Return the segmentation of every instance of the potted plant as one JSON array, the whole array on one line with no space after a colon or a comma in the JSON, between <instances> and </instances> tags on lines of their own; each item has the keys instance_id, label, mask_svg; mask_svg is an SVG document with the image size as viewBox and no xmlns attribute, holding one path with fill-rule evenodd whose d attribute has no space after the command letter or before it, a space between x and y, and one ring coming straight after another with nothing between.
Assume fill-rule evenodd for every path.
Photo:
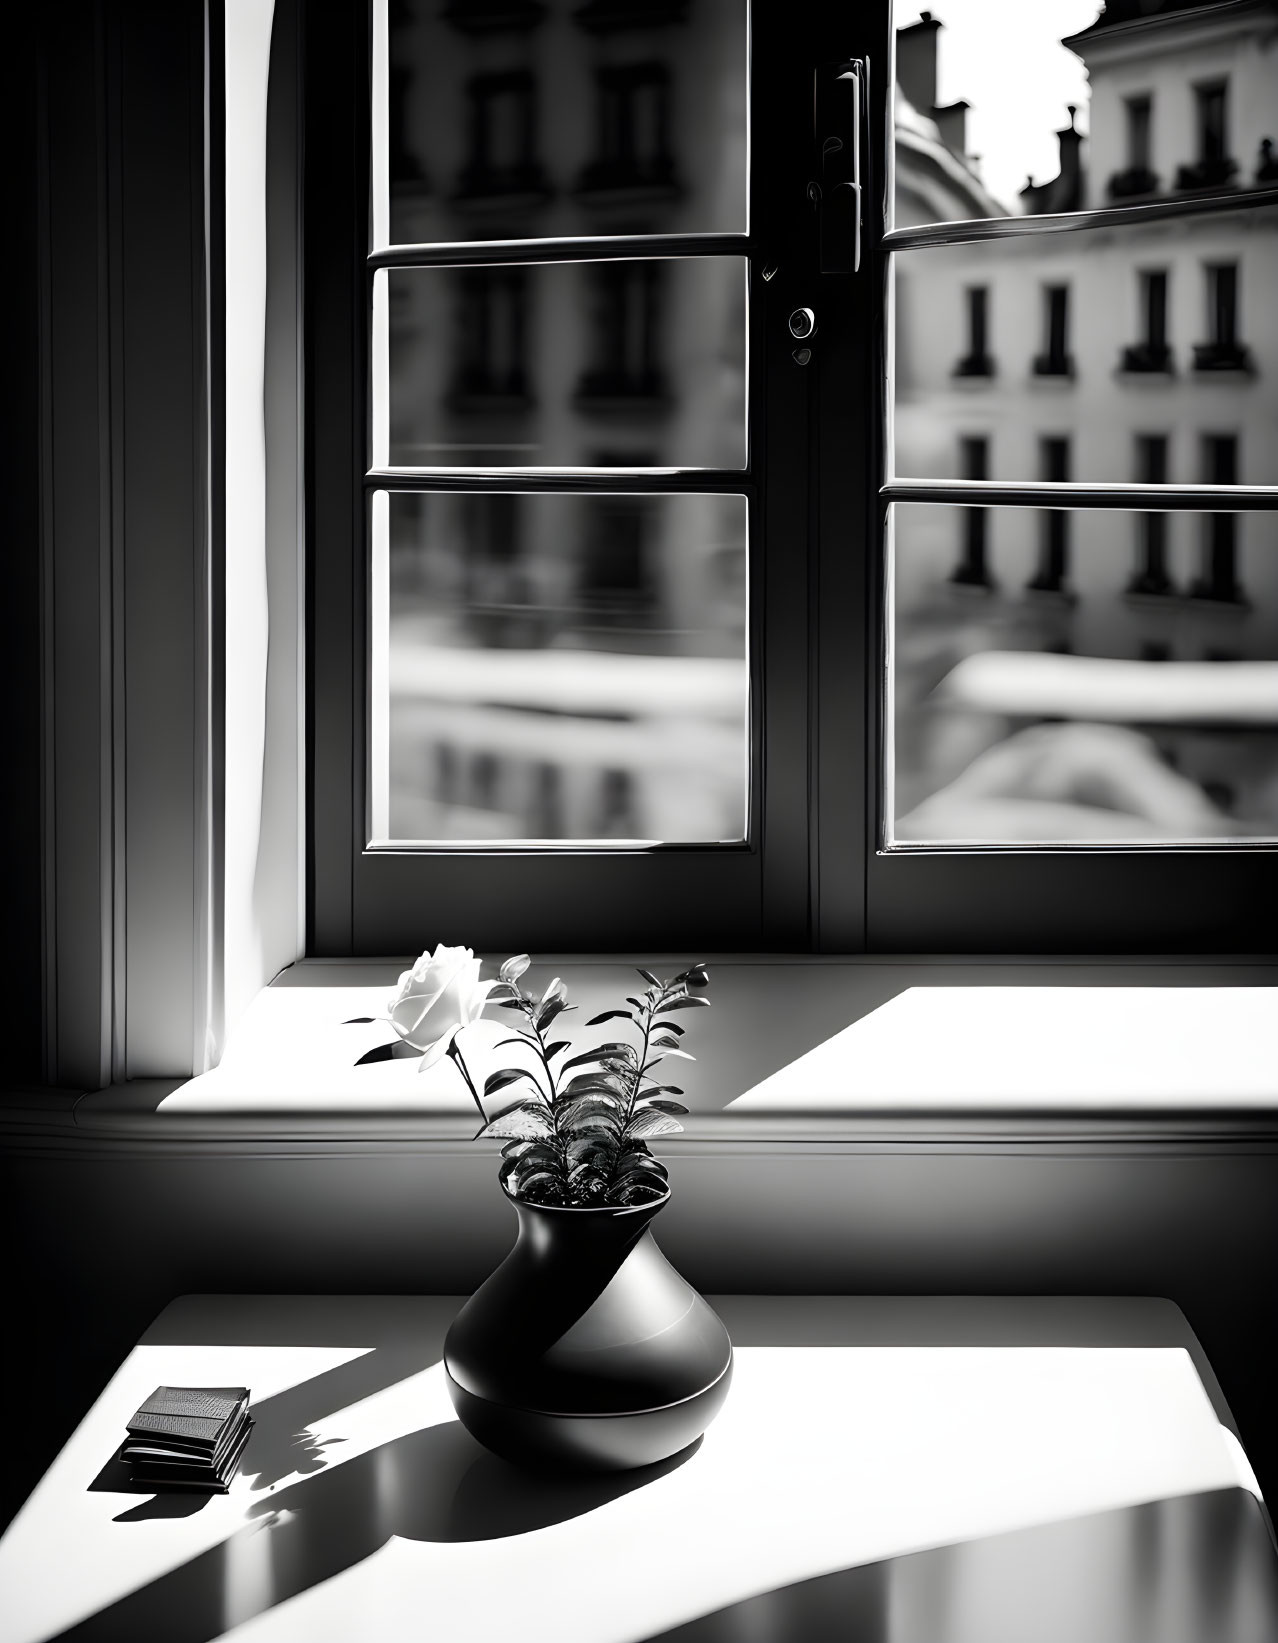
<instances>
[{"instance_id":1,"label":"potted plant","mask_svg":"<svg viewBox=\"0 0 1278 1643\"><path fill-rule=\"evenodd\" d=\"M517 1241L505 1260L466 1303L447 1334L444 1357L450 1395L462 1423L489 1449L521 1465L598 1470L630 1468L665 1460L696 1442L725 1399L733 1367L731 1344L721 1320L664 1258L649 1225L669 1199L669 1172L647 1147L648 1140L681 1131L681 1088L660 1081L666 1058L692 1060L681 1015L708 1006L706 967L697 962L667 981L641 968L642 988L586 1025L611 1028L611 1036L581 1050L552 1031L560 1017L574 1008L559 977L538 993L524 990L529 956L507 958L495 981L480 982L480 963L468 948L436 948L403 974L390 1010L391 1025L426 1068L449 1058L468 1089L482 1121L476 1138L502 1142L499 1182L518 1217ZM477 1083L467 1056L472 1026L489 1004L510 1013L514 1030L497 1045L521 1052Z\"/></svg>"}]
</instances>

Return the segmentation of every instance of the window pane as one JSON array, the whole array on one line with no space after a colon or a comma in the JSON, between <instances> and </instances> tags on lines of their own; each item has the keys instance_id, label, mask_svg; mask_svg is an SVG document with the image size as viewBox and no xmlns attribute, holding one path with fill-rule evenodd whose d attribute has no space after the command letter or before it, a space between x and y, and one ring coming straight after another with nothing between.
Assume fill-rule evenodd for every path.
<instances>
[{"instance_id":1,"label":"window pane","mask_svg":"<svg viewBox=\"0 0 1278 1643\"><path fill-rule=\"evenodd\" d=\"M389 0L382 1L375 40L376 150L374 162L375 240L394 244L598 234L746 231L747 123L747 0L447 0Z\"/></svg>"},{"instance_id":2,"label":"window pane","mask_svg":"<svg viewBox=\"0 0 1278 1643\"><path fill-rule=\"evenodd\" d=\"M1031 843L1263 838L1278 836L1278 513L1182 514L897 505L893 510L893 774L889 812L893 842Z\"/></svg>"},{"instance_id":3,"label":"window pane","mask_svg":"<svg viewBox=\"0 0 1278 1643\"><path fill-rule=\"evenodd\" d=\"M745 463L746 266L743 257L704 258L397 270L378 275L377 302L387 304L386 347L388 396L377 383L374 445L387 442L374 461L411 466L622 466L743 467ZM388 419L379 409L389 399Z\"/></svg>"},{"instance_id":4,"label":"window pane","mask_svg":"<svg viewBox=\"0 0 1278 1643\"><path fill-rule=\"evenodd\" d=\"M1202 436L1226 433L1237 441L1237 483L1278 484L1278 226L1278 208L1266 207L1100 230L1033 236L897 253L895 264L895 465L900 476L962 477L965 441L986 440L989 479L1046 479L1040 462L1041 440L1057 437L1071 442L1071 478L1094 483L1145 478L1133 456L1140 441L1155 434L1167 443L1165 483L1196 483L1213 478L1202 463Z\"/></svg>"},{"instance_id":5,"label":"window pane","mask_svg":"<svg viewBox=\"0 0 1278 1643\"><path fill-rule=\"evenodd\" d=\"M592 841L722 842L744 839L747 789L746 502L741 496L379 493L374 502L372 835L375 841Z\"/></svg>"},{"instance_id":6,"label":"window pane","mask_svg":"<svg viewBox=\"0 0 1278 1643\"><path fill-rule=\"evenodd\" d=\"M1278 86L1278 56L1267 45L1271 22L1263 8L1193 0L1027 0L948 0L934 12L907 0L897 0L896 174L895 227L958 219L1090 209L1235 187L1271 186L1278 178L1272 115Z\"/></svg>"}]
</instances>

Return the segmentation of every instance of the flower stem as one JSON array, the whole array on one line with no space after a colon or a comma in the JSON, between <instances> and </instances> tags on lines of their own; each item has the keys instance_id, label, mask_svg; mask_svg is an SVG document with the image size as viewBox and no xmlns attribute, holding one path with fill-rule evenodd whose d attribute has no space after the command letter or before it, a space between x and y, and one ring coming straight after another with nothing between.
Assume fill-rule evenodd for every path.
<instances>
[{"instance_id":1,"label":"flower stem","mask_svg":"<svg viewBox=\"0 0 1278 1643\"><path fill-rule=\"evenodd\" d=\"M447 1052L461 1072L467 1087L471 1094L481 1118L486 1125L488 1120L477 1091L455 1037Z\"/></svg>"}]
</instances>

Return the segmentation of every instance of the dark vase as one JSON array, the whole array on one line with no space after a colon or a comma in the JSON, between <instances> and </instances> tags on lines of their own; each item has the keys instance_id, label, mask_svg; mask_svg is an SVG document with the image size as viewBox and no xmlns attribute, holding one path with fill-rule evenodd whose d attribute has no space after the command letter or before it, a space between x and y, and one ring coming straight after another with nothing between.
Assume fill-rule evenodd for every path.
<instances>
[{"instance_id":1,"label":"dark vase","mask_svg":"<svg viewBox=\"0 0 1278 1643\"><path fill-rule=\"evenodd\" d=\"M649 1465L677 1454L700 1437L725 1400L731 1377L733 1347L718 1316L665 1259L651 1235L650 1222L669 1198L633 1207L557 1208L511 1199L519 1220L517 1241L505 1260L465 1304L447 1333L443 1352L449 1392L461 1422L481 1444L508 1461L535 1469L610 1471Z\"/></svg>"}]
</instances>

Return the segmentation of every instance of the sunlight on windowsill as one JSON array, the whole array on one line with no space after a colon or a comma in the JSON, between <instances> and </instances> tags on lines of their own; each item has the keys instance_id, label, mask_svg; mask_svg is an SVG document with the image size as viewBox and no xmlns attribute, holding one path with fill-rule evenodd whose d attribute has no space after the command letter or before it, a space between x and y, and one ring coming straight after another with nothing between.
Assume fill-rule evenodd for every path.
<instances>
[{"instance_id":1,"label":"sunlight on windowsill","mask_svg":"<svg viewBox=\"0 0 1278 1643\"><path fill-rule=\"evenodd\" d=\"M1278 1063L1272 1053L1278 1019L1278 969L1260 964L1057 963L819 960L756 956L710 959L712 1008L696 1024L695 1063L680 1062L687 1139L823 1134L861 1122L1127 1114L1261 1118L1278 1111ZM227 1121L380 1131L403 1127L435 1139L468 1140L478 1127L474 1104L447 1059L423 1074L416 1058L360 1059L396 1042L387 1015L399 964L302 962L260 993L239 1023L218 1069L181 1084L149 1108L180 1123ZM598 1037L582 1024L622 996L634 973L626 960L538 960L537 969L562 976L578 1009L563 1030L577 1050ZM510 1053L493 1049L506 1024L484 1019L468 1054L477 1083ZM90 1096L81 1113L87 1122L110 1103Z\"/></svg>"}]
</instances>

